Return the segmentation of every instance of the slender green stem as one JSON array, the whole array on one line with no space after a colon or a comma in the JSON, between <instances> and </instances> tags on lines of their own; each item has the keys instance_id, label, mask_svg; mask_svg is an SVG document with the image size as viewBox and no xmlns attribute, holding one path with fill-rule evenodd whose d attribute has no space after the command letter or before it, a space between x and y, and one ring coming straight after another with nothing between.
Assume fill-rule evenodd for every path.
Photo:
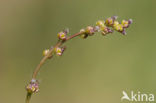
<instances>
[{"instance_id":1,"label":"slender green stem","mask_svg":"<svg viewBox=\"0 0 156 103\"><path fill-rule=\"evenodd\" d=\"M27 93L26 99L26 103L30 103L30 101L32 93Z\"/></svg>"}]
</instances>

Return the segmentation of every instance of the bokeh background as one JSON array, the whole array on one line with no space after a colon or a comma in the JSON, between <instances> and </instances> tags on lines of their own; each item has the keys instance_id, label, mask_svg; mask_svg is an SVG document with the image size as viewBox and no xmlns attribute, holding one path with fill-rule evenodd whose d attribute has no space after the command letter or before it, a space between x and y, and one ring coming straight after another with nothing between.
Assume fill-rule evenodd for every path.
<instances>
[{"instance_id":1,"label":"bokeh background","mask_svg":"<svg viewBox=\"0 0 156 103\"><path fill-rule=\"evenodd\" d=\"M156 95L156 33L155 29L156 21L155 23L156 13L155 0L0 0L0 103L24 103L26 94L25 87L30 80L34 69L41 59L43 50L53 45L57 42L57 33L65 28L70 28L70 33L72 34L89 25L94 25L97 20L104 19L113 15L119 15L119 20L132 18L134 22L127 31L128 35L124 36L116 32L114 34L104 37L99 33L85 40L78 38L73 39L66 43L67 49L62 57L55 57L51 60L48 60L42 68L37 78L40 82L40 92L32 96L31 103L107 103L120 103L123 89L129 93L133 90L135 92L139 91L142 93L152 93ZM130 103L125 101L124 101L124 103Z\"/></svg>"}]
</instances>

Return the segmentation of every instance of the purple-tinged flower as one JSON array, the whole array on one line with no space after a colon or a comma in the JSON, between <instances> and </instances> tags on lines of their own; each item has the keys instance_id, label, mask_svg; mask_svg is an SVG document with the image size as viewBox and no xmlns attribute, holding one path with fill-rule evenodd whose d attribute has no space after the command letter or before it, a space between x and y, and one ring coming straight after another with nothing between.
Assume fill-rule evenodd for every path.
<instances>
[{"instance_id":1,"label":"purple-tinged flower","mask_svg":"<svg viewBox=\"0 0 156 103\"><path fill-rule=\"evenodd\" d=\"M67 47L61 47L63 48L58 47L54 49L56 50L55 51L56 55L61 56L66 48Z\"/></svg>"},{"instance_id":2,"label":"purple-tinged flower","mask_svg":"<svg viewBox=\"0 0 156 103\"><path fill-rule=\"evenodd\" d=\"M27 85L26 89L28 93L35 93L39 91L39 84L37 80L33 79L32 79L30 83Z\"/></svg>"},{"instance_id":3,"label":"purple-tinged flower","mask_svg":"<svg viewBox=\"0 0 156 103\"><path fill-rule=\"evenodd\" d=\"M106 27L101 31L102 35L104 35L105 37L105 35L113 32L113 30L107 27Z\"/></svg>"},{"instance_id":4,"label":"purple-tinged flower","mask_svg":"<svg viewBox=\"0 0 156 103\"><path fill-rule=\"evenodd\" d=\"M68 35L64 32L59 32L57 35L60 40L66 40L67 36Z\"/></svg>"},{"instance_id":5,"label":"purple-tinged flower","mask_svg":"<svg viewBox=\"0 0 156 103\"><path fill-rule=\"evenodd\" d=\"M132 24L133 20L131 19L129 19L128 22L130 24Z\"/></svg>"},{"instance_id":6,"label":"purple-tinged flower","mask_svg":"<svg viewBox=\"0 0 156 103\"><path fill-rule=\"evenodd\" d=\"M124 31L120 32L124 35L126 35L127 34L125 29L122 30Z\"/></svg>"},{"instance_id":7,"label":"purple-tinged flower","mask_svg":"<svg viewBox=\"0 0 156 103\"><path fill-rule=\"evenodd\" d=\"M108 18L107 18L105 22L105 23L107 26L111 26L111 28L114 24L114 21L119 17L117 16L113 16Z\"/></svg>"},{"instance_id":8,"label":"purple-tinged flower","mask_svg":"<svg viewBox=\"0 0 156 103\"><path fill-rule=\"evenodd\" d=\"M124 28L128 28L130 25L131 23L132 25L132 19L127 20L129 21L123 20L122 20L121 24L122 24Z\"/></svg>"},{"instance_id":9,"label":"purple-tinged flower","mask_svg":"<svg viewBox=\"0 0 156 103\"><path fill-rule=\"evenodd\" d=\"M105 22L106 25L109 26L113 26L114 22L114 18L113 20L110 16L110 18L107 18Z\"/></svg>"},{"instance_id":10,"label":"purple-tinged flower","mask_svg":"<svg viewBox=\"0 0 156 103\"><path fill-rule=\"evenodd\" d=\"M107 32L109 33L113 33L113 30L109 28L107 28Z\"/></svg>"}]
</instances>

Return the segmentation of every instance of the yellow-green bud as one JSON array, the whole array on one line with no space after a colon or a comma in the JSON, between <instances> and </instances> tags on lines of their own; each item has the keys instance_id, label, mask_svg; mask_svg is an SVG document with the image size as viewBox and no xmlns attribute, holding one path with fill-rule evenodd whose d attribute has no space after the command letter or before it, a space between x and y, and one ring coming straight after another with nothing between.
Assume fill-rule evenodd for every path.
<instances>
[{"instance_id":1,"label":"yellow-green bud","mask_svg":"<svg viewBox=\"0 0 156 103\"><path fill-rule=\"evenodd\" d=\"M122 24L124 28L127 28L129 26L129 22L125 20L122 20L121 24Z\"/></svg>"},{"instance_id":2,"label":"yellow-green bud","mask_svg":"<svg viewBox=\"0 0 156 103\"><path fill-rule=\"evenodd\" d=\"M92 26L88 26L86 29L85 33L91 36L93 35L95 31L94 32L94 28Z\"/></svg>"},{"instance_id":3,"label":"yellow-green bud","mask_svg":"<svg viewBox=\"0 0 156 103\"><path fill-rule=\"evenodd\" d=\"M85 33L85 29L81 29L80 31L81 33Z\"/></svg>"},{"instance_id":4,"label":"yellow-green bud","mask_svg":"<svg viewBox=\"0 0 156 103\"><path fill-rule=\"evenodd\" d=\"M100 20L96 22L96 25L100 27L105 27L104 23L106 23L102 20Z\"/></svg>"},{"instance_id":5,"label":"yellow-green bud","mask_svg":"<svg viewBox=\"0 0 156 103\"><path fill-rule=\"evenodd\" d=\"M43 56L45 56L49 53L49 49L47 49L43 51Z\"/></svg>"},{"instance_id":6,"label":"yellow-green bud","mask_svg":"<svg viewBox=\"0 0 156 103\"><path fill-rule=\"evenodd\" d=\"M122 30L123 32L123 28L124 29L122 24L117 24L119 25L114 26L114 29L121 32Z\"/></svg>"},{"instance_id":7,"label":"yellow-green bud","mask_svg":"<svg viewBox=\"0 0 156 103\"><path fill-rule=\"evenodd\" d=\"M106 19L105 24L108 26L112 26L114 22L115 21L111 18L107 18L109 19Z\"/></svg>"},{"instance_id":8,"label":"yellow-green bud","mask_svg":"<svg viewBox=\"0 0 156 103\"><path fill-rule=\"evenodd\" d=\"M88 34L82 34L79 36L83 39L86 39L88 36Z\"/></svg>"}]
</instances>

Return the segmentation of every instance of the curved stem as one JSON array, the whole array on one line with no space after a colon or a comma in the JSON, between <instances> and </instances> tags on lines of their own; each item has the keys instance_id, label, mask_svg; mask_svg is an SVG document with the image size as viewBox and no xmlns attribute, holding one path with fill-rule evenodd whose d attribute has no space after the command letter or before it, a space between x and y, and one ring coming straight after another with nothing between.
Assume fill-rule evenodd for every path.
<instances>
[{"instance_id":1,"label":"curved stem","mask_svg":"<svg viewBox=\"0 0 156 103\"><path fill-rule=\"evenodd\" d=\"M56 48L60 46L67 41L77 36L83 34L80 32L77 33L70 36L64 41L58 41L58 42L54 47L53 49L52 47L49 52L46 56L45 55L37 66L35 70L34 71L32 78L35 79L41 67L45 62L51 54L54 55L52 54L54 50L55 47Z\"/></svg>"},{"instance_id":2,"label":"curved stem","mask_svg":"<svg viewBox=\"0 0 156 103\"><path fill-rule=\"evenodd\" d=\"M49 49L48 48L48 53L46 53L46 55L42 58L40 62L35 69L32 76L32 80L29 85L31 86L27 88L29 89L28 90L30 89L30 91L28 91L27 95L26 99L26 103L29 103L30 101L31 96L34 92L38 91L38 83L35 81L39 71L44 63L46 62L46 60L53 57L55 48L57 48L64 44L67 41L82 34L87 34L82 38L85 38L92 35L96 32L101 32L105 37L105 35L113 32L113 30L115 30L125 35L126 34L125 29L129 27L128 26L132 23L132 20L130 19L127 21L122 21L122 23L120 23L117 21L116 20L117 18L118 17L114 16L105 20L109 21L107 22L101 21L101 20L96 22L96 26L95 27L89 26L85 29L83 29L79 32L72 35L68 37L64 40L63 39L58 41L54 47ZM112 29L108 28L111 27L112 27ZM112 21L114 22L110 22L111 21ZM115 21L117 22L116 24ZM29 92L31 91L32 93Z\"/></svg>"},{"instance_id":3,"label":"curved stem","mask_svg":"<svg viewBox=\"0 0 156 103\"><path fill-rule=\"evenodd\" d=\"M32 76L32 79L36 79L38 73L42 65L43 65L50 55L54 56L53 55L53 53L54 49L60 46L67 41L77 36L82 34L82 32L78 32L78 33L72 35L67 38L66 40L62 41L58 41L58 42L52 49L51 47L47 55L42 58L42 59L35 69ZM27 93L26 99L26 103L30 103L30 101L32 93Z\"/></svg>"}]
</instances>

